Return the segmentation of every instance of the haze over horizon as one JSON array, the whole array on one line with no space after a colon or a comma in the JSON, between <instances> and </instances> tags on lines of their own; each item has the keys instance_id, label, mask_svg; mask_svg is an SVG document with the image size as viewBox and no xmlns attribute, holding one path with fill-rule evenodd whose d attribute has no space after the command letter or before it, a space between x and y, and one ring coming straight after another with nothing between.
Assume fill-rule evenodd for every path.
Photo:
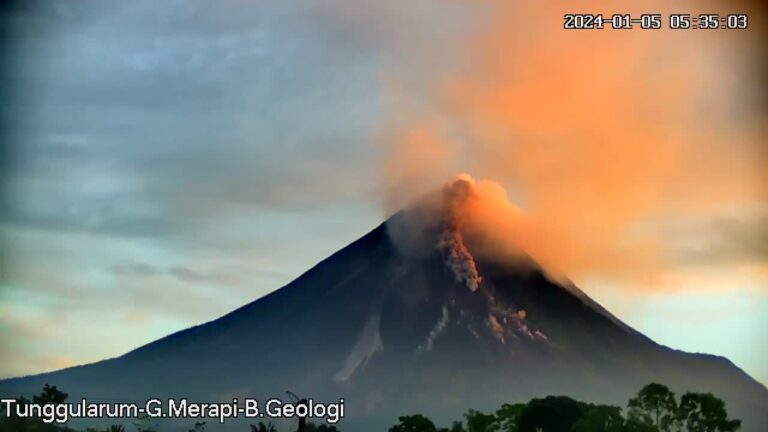
<instances>
[{"instance_id":1,"label":"haze over horizon","mask_svg":"<svg viewBox=\"0 0 768 432\"><path fill-rule=\"evenodd\" d=\"M724 355L765 385L768 381L768 204L765 187L765 104L757 91L766 63L755 55L760 32L677 35L630 33L622 35L562 35L562 5L534 8L427 3L417 6L399 2L363 9L346 1L213 4L185 1L163 3L142 1L106 6L99 2L34 4L6 10L0 17L12 35L3 52L12 65L3 69L12 105L6 106L3 207L0 218L3 264L0 286L0 378L36 373L113 357L168 334L217 317L278 288L370 230L405 203L462 171L497 183L509 202L536 222L515 233L528 239L530 251L627 323L658 342L678 349ZM667 11L664 1L642 7Z\"/></svg>"}]
</instances>

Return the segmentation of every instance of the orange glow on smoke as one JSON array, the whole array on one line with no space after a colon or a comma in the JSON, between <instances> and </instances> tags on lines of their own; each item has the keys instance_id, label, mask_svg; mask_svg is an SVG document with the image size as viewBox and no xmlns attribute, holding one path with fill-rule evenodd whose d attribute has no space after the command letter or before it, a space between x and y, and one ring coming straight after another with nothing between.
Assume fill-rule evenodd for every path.
<instances>
[{"instance_id":1,"label":"orange glow on smoke","mask_svg":"<svg viewBox=\"0 0 768 432\"><path fill-rule=\"evenodd\" d=\"M761 80L749 71L759 62L753 58L760 41L753 32L696 32L633 30L563 31L561 18L565 12L642 13L651 10L669 15L669 6L663 2L640 2L633 6L599 2L579 3L576 11L572 2L518 5L501 1L492 3L484 23L457 48L459 55L458 67L434 72L435 85L417 110L400 103L408 89L384 88L392 95L391 114L383 133L391 152L383 167L387 206L391 210L441 182L458 169L495 180L475 182L477 198L466 206L467 217L512 249L522 249L555 274L575 277L583 275L642 278L653 277L664 264L657 237L639 232L640 223L657 217L710 211L715 208L766 203L765 151L765 111L749 93ZM713 5L704 11L691 2L689 12L741 12ZM505 186L519 203L513 204L506 195Z\"/></svg>"}]
</instances>

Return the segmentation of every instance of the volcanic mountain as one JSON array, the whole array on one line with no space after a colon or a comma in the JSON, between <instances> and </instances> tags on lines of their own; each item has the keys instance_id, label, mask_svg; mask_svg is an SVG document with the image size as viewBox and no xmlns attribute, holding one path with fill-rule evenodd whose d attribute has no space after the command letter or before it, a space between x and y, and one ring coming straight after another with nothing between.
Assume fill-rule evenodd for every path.
<instances>
[{"instance_id":1,"label":"volcanic mountain","mask_svg":"<svg viewBox=\"0 0 768 432\"><path fill-rule=\"evenodd\" d=\"M286 390L321 401L345 400L347 417L339 426L344 431L376 431L394 423L398 415L422 413L445 425L468 409L493 410L505 402L526 401L533 397L564 394L583 400L622 405L646 383L662 382L676 391L710 391L726 400L730 415L743 420L744 431L768 431L768 390L721 356L685 353L658 344L621 322L572 284L552 279L534 261L523 256L505 260L482 253L488 240L467 234L452 209L455 201L472 193L472 183L459 179L431 198L438 205L416 205L398 213L361 238L326 259L289 284L218 319L165 337L117 358L39 375L0 381L0 396L9 397L36 392L47 382L58 386L75 399L143 401L150 397L185 397L201 401L229 401L234 397L285 397ZM242 423L229 421L222 429L245 430Z\"/></svg>"}]
</instances>

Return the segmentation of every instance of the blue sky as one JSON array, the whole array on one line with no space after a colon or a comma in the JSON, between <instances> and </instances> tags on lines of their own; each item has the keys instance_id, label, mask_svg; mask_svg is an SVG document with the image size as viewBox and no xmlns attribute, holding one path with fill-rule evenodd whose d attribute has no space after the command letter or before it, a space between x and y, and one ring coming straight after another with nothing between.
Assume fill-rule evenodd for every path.
<instances>
[{"instance_id":1,"label":"blue sky","mask_svg":"<svg viewBox=\"0 0 768 432\"><path fill-rule=\"evenodd\" d=\"M7 46L5 126L6 160L0 230L4 259L0 290L0 377L34 373L116 356L172 332L214 318L282 286L325 257L372 229L385 218L377 173L382 150L373 139L385 110L381 89L382 71L400 71L415 88L435 69L451 62L450 46L467 30L462 7L383 5L365 8L334 1L264 2L121 2L81 1L27 5L0 16L13 36ZM638 292L608 282L578 281L583 289L628 323L658 341L676 348L725 355L760 380L768 383L768 297L765 249L758 247L764 233L754 230L754 218L731 217L737 228L713 229L719 214L684 228L673 228L678 238L693 239L699 259L675 272L676 287ZM757 247L733 247L753 242Z\"/></svg>"}]
</instances>

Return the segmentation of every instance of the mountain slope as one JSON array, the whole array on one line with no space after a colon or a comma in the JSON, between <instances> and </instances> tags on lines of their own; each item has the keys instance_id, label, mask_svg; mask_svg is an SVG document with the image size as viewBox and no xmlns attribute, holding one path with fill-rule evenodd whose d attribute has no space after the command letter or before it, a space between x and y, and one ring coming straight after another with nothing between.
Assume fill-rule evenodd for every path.
<instances>
[{"instance_id":1,"label":"mountain slope","mask_svg":"<svg viewBox=\"0 0 768 432\"><path fill-rule=\"evenodd\" d=\"M443 222L419 226L420 246L406 249L396 241L409 213L403 211L358 240L328 258L286 286L216 320L168 336L114 359L39 375L0 381L0 396L38 391L45 382L55 384L75 398L84 397L143 401L149 397L183 396L203 401L226 400L247 395L261 399L284 396L286 390L321 400L346 399L348 416L342 430L380 430L404 413L421 412L445 424L470 408L487 409L548 394L566 394L578 398L621 405L647 382L663 382L677 391L711 391L725 399L733 416L744 419L744 431L768 430L768 391L724 358L677 351L661 346L619 321L576 287L551 281L533 261L485 259L472 251L482 239L465 239L455 225ZM228 425L238 431L243 425L231 421Z\"/></svg>"}]
</instances>

